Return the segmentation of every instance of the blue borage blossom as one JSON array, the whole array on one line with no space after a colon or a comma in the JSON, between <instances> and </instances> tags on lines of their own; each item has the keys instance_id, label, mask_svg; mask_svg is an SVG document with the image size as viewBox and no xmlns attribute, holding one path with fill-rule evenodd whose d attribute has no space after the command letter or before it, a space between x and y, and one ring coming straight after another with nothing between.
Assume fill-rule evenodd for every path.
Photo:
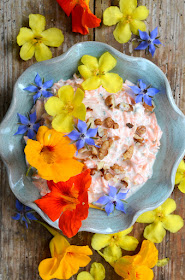
<instances>
[{"instance_id":1,"label":"blue borage blossom","mask_svg":"<svg viewBox=\"0 0 185 280\"><path fill-rule=\"evenodd\" d=\"M37 132L40 125L39 123L36 123L37 116L36 115L36 111L28 116L30 117L28 118L20 114L17 114L18 117L20 122L20 127L19 125L17 132L13 135L22 134L23 134L27 132L27 135L29 139L33 139L35 136Z\"/></svg>"},{"instance_id":2,"label":"blue borage blossom","mask_svg":"<svg viewBox=\"0 0 185 280\"><path fill-rule=\"evenodd\" d=\"M141 102L145 102L147 105L152 106L152 97L159 92L159 90L155 88L151 88L150 86L146 86L146 84L140 79L139 78L137 85L138 86L129 86L135 94L136 95L135 102L137 103Z\"/></svg>"},{"instance_id":3,"label":"blue borage blossom","mask_svg":"<svg viewBox=\"0 0 185 280\"><path fill-rule=\"evenodd\" d=\"M123 200L125 199L128 192L128 191L125 193L121 193L120 190L121 189L117 190L117 188L109 185L109 194L107 195L105 195L99 198L95 203L103 204L106 212L108 216L116 209L125 213L124 204L125 201Z\"/></svg>"},{"instance_id":4,"label":"blue borage blossom","mask_svg":"<svg viewBox=\"0 0 185 280\"><path fill-rule=\"evenodd\" d=\"M99 148L99 146L95 145L94 137L96 136L98 129L98 128L93 129L87 126L86 122L84 122L80 120L78 120L78 124L72 132L67 135L72 141L72 143L76 143L77 153L78 155L78 150L79 150L85 146L88 148L87 146L89 145L93 145Z\"/></svg>"},{"instance_id":5,"label":"blue borage blossom","mask_svg":"<svg viewBox=\"0 0 185 280\"><path fill-rule=\"evenodd\" d=\"M45 81L47 82L42 81L42 80L38 73L37 74L34 81L36 85L30 85L27 87L23 89L25 90L36 94L33 97L34 102L35 104L36 100L42 96L46 98L53 96L53 94L49 91L47 90L51 88L53 84L53 80Z\"/></svg>"},{"instance_id":6,"label":"blue borage blossom","mask_svg":"<svg viewBox=\"0 0 185 280\"><path fill-rule=\"evenodd\" d=\"M137 50L146 50L144 49L149 48L149 52L152 54L152 58L155 52L157 46L158 47L157 45L162 44L159 40L157 36L158 34L158 27L156 27L153 31L149 32L149 34L146 32L142 32L144 31L139 30L139 34L142 41L143 40L140 45L136 48L134 49Z\"/></svg>"},{"instance_id":7,"label":"blue borage blossom","mask_svg":"<svg viewBox=\"0 0 185 280\"><path fill-rule=\"evenodd\" d=\"M18 200L16 200L16 207L17 211L15 216L11 218L15 220L20 220L21 223L21 225L24 221L26 226L28 229L28 224L32 223L29 221L33 220L37 220L37 218L31 213L35 211L30 208L31 207L26 206L23 204Z\"/></svg>"}]
</instances>

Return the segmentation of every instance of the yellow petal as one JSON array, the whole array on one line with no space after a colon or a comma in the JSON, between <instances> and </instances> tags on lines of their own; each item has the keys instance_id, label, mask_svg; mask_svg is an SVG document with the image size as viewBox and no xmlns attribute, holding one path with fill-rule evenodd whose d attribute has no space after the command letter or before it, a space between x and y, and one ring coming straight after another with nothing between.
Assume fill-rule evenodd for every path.
<instances>
[{"instance_id":1,"label":"yellow petal","mask_svg":"<svg viewBox=\"0 0 185 280\"><path fill-rule=\"evenodd\" d=\"M137 220L138 223L153 223L156 217L156 215L154 211L148 211L144 213L139 216Z\"/></svg>"},{"instance_id":2,"label":"yellow petal","mask_svg":"<svg viewBox=\"0 0 185 280\"><path fill-rule=\"evenodd\" d=\"M83 103L79 106L75 107L72 113L72 115L76 118L81 119L79 120L85 121L86 112L86 108L84 104Z\"/></svg>"},{"instance_id":3,"label":"yellow petal","mask_svg":"<svg viewBox=\"0 0 185 280\"><path fill-rule=\"evenodd\" d=\"M115 245L111 246L106 247L103 251L103 255L99 250L98 252L104 259L112 265L113 265L114 261L115 262L122 257L122 251L120 247L114 244Z\"/></svg>"},{"instance_id":4,"label":"yellow petal","mask_svg":"<svg viewBox=\"0 0 185 280\"><path fill-rule=\"evenodd\" d=\"M166 234L166 230L164 228L162 223L161 222L157 222L147 226L144 231L144 234L143 234L145 238L151 241L151 242L158 243L162 242L162 241Z\"/></svg>"},{"instance_id":5,"label":"yellow petal","mask_svg":"<svg viewBox=\"0 0 185 280\"><path fill-rule=\"evenodd\" d=\"M41 33L45 28L46 22L45 17L39 14L30 14L29 17L29 25L30 27L33 31L35 35L40 35Z\"/></svg>"},{"instance_id":6,"label":"yellow petal","mask_svg":"<svg viewBox=\"0 0 185 280\"><path fill-rule=\"evenodd\" d=\"M100 250L105 247L109 245L110 243L110 241L112 237L112 235L108 234L100 234L96 233L98 234L94 234L91 240L91 245L94 250Z\"/></svg>"},{"instance_id":7,"label":"yellow petal","mask_svg":"<svg viewBox=\"0 0 185 280\"><path fill-rule=\"evenodd\" d=\"M175 184L177 184L181 182L181 180L185 179L185 164L184 160L182 160L179 165L177 171L175 179Z\"/></svg>"},{"instance_id":8,"label":"yellow petal","mask_svg":"<svg viewBox=\"0 0 185 280\"><path fill-rule=\"evenodd\" d=\"M58 94L59 98L63 103L64 104L72 103L72 101L74 97L74 92L73 87L69 85L64 85L66 86L63 86L59 89Z\"/></svg>"},{"instance_id":9,"label":"yellow petal","mask_svg":"<svg viewBox=\"0 0 185 280\"><path fill-rule=\"evenodd\" d=\"M85 55L81 58L81 62L86 66L92 71L98 69L98 62L97 58L89 55Z\"/></svg>"},{"instance_id":10,"label":"yellow petal","mask_svg":"<svg viewBox=\"0 0 185 280\"><path fill-rule=\"evenodd\" d=\"M121 238L119 238L118 245L123 249L129 251L134 251L136 249L139 242L138 241L135 237L129 236L124 236Z\"/></svg>"},{"instance_id":11,"label":"yellow petal","mask_svg":"<svg viewBox=\"0 0 185 280\"><path fill-rule=\"evenodd\" d=\"M49 245L50 247L51 256L54 257L58 255L60 255L64 254L66 250L70 245L68 241L60 234L57 234L56 236L51 239L53 240L51 240Z\"/></svg>"},{"instance_id":12,"label":"yellow petal","mask_svg":"<svg viewBox=\"0 0 185 280\"><path fill-rule=\"evenodd\" d=\"M105 270L104 266L100 263L95 262L93 263L92 263L90 271L90 273L93 277L94 280L104 280L105 278ZM86 280L85 278L84 280Z\"/></svg>"},{"instance_id":13,"label":"yellow petal","mask_svg":"<svg viewBox=\"0 0 185 280\"><path fill-rule=\"evenodd\" d=\"M28 42L26 43L21 47L20 54L21 59L26 60L24 61L31 59L33 56L35 52L35 46L32 42Z\"/></svg>"},{"instance_id":14,"label":"yellow petal","mask_svg":"<svg viewBox=\"0 0 185 280\"><path fill-rule=\"evenodd\" d=\"M84 90L93 90L99 88L101 84L101 80L99 76L93 76L89 78L82 83L82 86Z\"/></svg>"},{"instance_id":15,"label":"yellow petal","mask_svg":"<svg viewBox=\"0 0 185 280\"><path fill-rule=\"evenodd\" d=\"M85 80L92 76L92 72L91 71L88 67L84 65L80 65L78 68L78 70L81 75Z\"/></svg>"},{"instance_id":16,"label":"yellow petal","mask_svg":"<svg viewBox=\"0 0 185 280\"><path fill-rule=\"evenodd\" d=\"M42 43L37 43L35 49L35 57L38 62L41 61L47 60L52 58L52 53L48 47Z\"/></svg>"},{"instance_id":17,"label":"yellow petal","mask_svg":"<svg viewBox=\"0 0 185 280\"><path fill-rule=\"evenodd\" d=\"M116 40L120 43L125 43L129 41L131 37L131 33L130 26L127 22L126 24L119 22L121 23L118 23L113 33L114 36Z\"/></svg>"},{"instance_id":18,"label":"yellow petal","mask_svg":"<svg viewBox=\"0 0 185 280\"><path fill-rule=\"evenodd\" d=\"M149 268L153 268L156 264L158 260L158 251L153 242L152 242L148 240L143 240L141 248L138 254L140 257L139 265L143 265L149 267ZM137 263L138 265L138 262Z\"/></svg>"},{"instance_id":19,"label":"yellow petal","mask_svg":"<svg viewBox=\"0 0 185 280\"><path fill-rule=\"evenodd\" d=\"M42 32L41 37L42 35L42 41L45 45L53 47L58 47L62 44L64 40L64 36L61 30L57 28L52 28L48 29Z\"/></svg>"},{"instance_id":20,"label":"yellow petal","mask_svg":"<svg viewBox=\"0 0 185 280\"><path fill-rule=\"evenodd\" d=\"M185 193L185 178L178 186L179 190L183 193Z\"/></svg>"},{"instance_id":21,"label":"yellow petal","mask_svg":"<svg viewBox=\"0 0 185 280\"><path fill-rule=\"evenodd\" d=\"M127 229L122 231L112 235L119 235L120 238L121 236L121 238L125 236L126 235L127 235L133 230L133 226L132 226L128 228Z\"/></svg>"},{"instance_id":22,"label":"yellow petal","mask_svg":"<svg viewBox=\"0 0 185 280\"><path fill-rule=\"evenodd\" d=\"M168 216L163 218L162 221L164 228L169 231L173 233L175 233L181 229L184 225L183 219L178 215L170 215Z\"/></svg>"},{"instance_id":23,"label":"yellow petal","mask_svg":"<svg viewBox=\"0 0 185 280\"><path fill-rule=\"evenodd\" d=\"M55 130L60 132L67 133L71 132L73 129L73 117L70 115L68 115L64 113L60 114L57 114L59 115L55 116L52 122L52 126Z\"/></svg>"},{"instance_id":24,"label":"yellow petal","mask_svg":"<svg viewBox=\"0 0 185 280\"><path fill-rule=\"evenodd\" d=\"M55 116L58 114L62 113L63 111L64 104L62 100L61 100L57 97L50 97L45 104L45 109L48 114L54 117Z\"/></svg>"},{"instance_id":25,"label":"yellow petal","mask_svg":"<svg viewBox=\"0 0 185 280\"><path fill-rule=\"evenodd\" d=\"M39 264L38 269L40 277L44 280L49 280L55 278L55 272L58 267L59 263L57 260L57 258L47 258L49 259L45 259Z\"/></svg>"},{"instance_id":26,"label":"yellow petal","mask_svg":"<svg viewBox=\"0 0 185 280\"><path fill-rule=\"evenodd\" d=\"M128 15L132 14L132 12L136 9L137 5L137 0L120 0L120 4L119 2L121 13L122 11L123 15Z\"/></svg>"},{"instance_id":27,"label":"yellow petal","mask_svg":"<svg viewBox=\"0 0 185 280\"><path fill-rule=\"evenodd\" d=\"M26 43L30 41L34 38L34 35L31 29L24 27L22 27L19 32L18 36L17 37L17 43L20 47L21 46Z\"/></svg>"},{"instance_id":28,"label":"yellow petal","mask_svg":"<svg viewBox=\"0 0 185 280\"><path fill-rule=\"evenodd\" d=\"M173 199L169 198L161 205L161 210L164 216L168 215L174 211L175 211L176 207L176 203ZM157 207L156 211L158 209Z\"/></svg>"},{"instance_id":29,"label":"yellow petal","mask_svg":"<svg viewBox=\"0 0 185 280\"><path fill-rule=\"evenodd\" d=\"M154 274L152 270L146 266L137 266L135 269L135 275L133 275L137 277L134 279L149 280L153 280L154 278Z\"/></svg>"},{"instance_id":30,"label":"yellow petal","mask_svg":"<svg viewBox=\"0 0 185 280\"><path fill-rule=\"evenodd\" d=\"M106 74L101 76L102 85L107 91L111 93L115 93L121 90L123 85L123 80L118 74L112 73L106 73Z\"/></svg>"},{"instance_id":31,"label":"yellow petal","mask_svg":"<svg viewBox=\"0 0 185 280\"><path fill-rule=\"evenodd\" d=\"M105 72L105 73L110 71L111 70L116 66L117 62L117 60L108 52L106 52L100 57L99 62L99 71L101 72Z\"/></svg>"},{"instance_id":32,"label":"yellow petal","mask_svg":"<svg viewBox=\"0 0 185 280\"><path fill-rule=\"evenodd\" d=\"M158 260L157 264L156 265L156 266L161 267L162 267L168 264L169 260L169 258L163 258L165 259Z\"/></svg>"},{"instance_id":33,"label":"yellow petal","mask_svg":"<svg viewBox=\"0 0 185 280\"><path fill-rule=\"evenodd\" d=\"M76 106L82 105L81 104L82 102L85 94L84 91L82 91L79 87L76 91L75 96L72 102L73 105Z\"/></svg>"},{"instance_id":34,"label":"yellow petal","mask_svg":"<svg viewBox=\"0 0 185 280\"><path fill-rule=\"evenodd\" d=\"M133 34L138 35L139 35L139 31L137 30L146 31L146 26L144 22L139 20L134 19L134 21L133 19L131 23L130 21L130 28Z\"/></svg>"},{"instance_id":35,"label":"yellow petal","mask_svg":"<svg viewBox=\"0 0 185 280\"><path fill-rule=\"evenodd\" d=\"M83 271L84 272L80 272L77 276L77 280L94 280L94 279L89 272Z\"/></svg>"},{"instance_id":36,"label":"yellow petal","mask_svg":"<svg viewBox=\"0 0 185 280\"><path fill-rule=\"evenodd\" d=\"M103 21L104 25L110 26L114 25L120 21L122 19L123 15L119 8L115 6L112 6L108 8L104 11L103 16Z\"/></svg>"},{"instance_id":37,"label":"yellow petal","mask_svg":"<svg viewBox=\"0 0 185 280\"><path fill-rule=\"evenodd\" d=\"M140 6L138 7L134 10L132 14L132 18L139 20L144 20L148 17L149 13L149 10L144 6Z\"/></svg>"}]
</instances>

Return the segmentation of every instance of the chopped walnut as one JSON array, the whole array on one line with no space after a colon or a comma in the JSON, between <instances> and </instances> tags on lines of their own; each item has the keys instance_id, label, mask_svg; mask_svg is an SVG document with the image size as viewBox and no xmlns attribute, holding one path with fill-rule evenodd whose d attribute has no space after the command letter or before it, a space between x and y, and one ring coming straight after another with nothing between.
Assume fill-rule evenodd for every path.
<instances>
[{"instance_id":1,"label":"chopped walnut","mask_svg":"<svg viewBox=\"0 0 185 280\"><path fill-rule=\"evenodd\" d=\"M91 123L91 128L92 128L96 127L94 125L94 118L90 117L87 121L87 128Z\"/></svg>"},{"instance_id":2,"label":"chopped walnut","mask_svg":"<svg viewBox=\"0 0 185 280\"><path fill-rule=\"evenodd\" d=\"M102 119L97 119L94 121L95 125L102 125L104 123L100 120Z\"/></svg>"},{"instance_id":3,"label":"chopped walnut","mask_svg":"<svg viewBox=\"0 0 185 280\"><path fill-rule=\"evenodd\" d=\"M119 136L115 136L113 137L115 141L119 140L121 138Z\"/></svg>"},{"instance_id":4,"label":"chopped walnut","mask_svg":"<svg viewBox=\"0 0 185 280\"><path fill-rule=\"evenodd\" d=\"M115 104L115 96L113 95L109 95L105 100L105 104L112 110L114 108Z\"/></svg>"},{"instance_id":5,"label":"chopped walnut","mask_svg":"<svg viewBox=\"0 0 185 280\"><path fill-rule=\"evenodd\" d=\"M104 141L100 149L99 148L99 152L98 156L101 161L108 153L108 150L110 146L109 141L107 140L105 141Z\"/></svg>"},{"instance_id":6,"label":"chopped walnut","mask_svg":"<svg viewBox=\"0 0 185 280\"><path fill-rule=\"evenodd\" d=\"M97 156L98 154L98 149L96 147L92 146L91 151L92 155L93 155Z\"/></svg>"},{"instance_id":7,"label":"chopped walnut","mask_svg":"<svg viewBox=\"0 0 185 280\"><path fill-rule=\"evenodd\" d=\"M113 178L113 175L111 173L108 173L104 174L105 181L106 180L108 181Z\"/></svg>"},{"instance_id":8,"label":"chopped walnut","mask_svg":"<svg viewBox=\"0 0 185 280\"><path fill-rule=\"evenodd\" d=\"M108 142L109 140L109 147L111 147L113 143L113 139L111 138L109 138Z\"/></svg>"},{"instance_id":9,"label":"chopped walnut","mask_svg":"<svg viewBox=\"0 0 185 280\"><path fill-rule=\"evenodd\" d=\"M140 126L138 126L136 130L136 134L141 135L145 133L146 133L146 127L142 125Z\"/></svg>"},{"instance_id":10,"label":"chopped walnut","mask_svg":"<svg viewBox=\"0 0 185 280\"><path fill-rule=\"evenodd\" d=\"M134 138L133 136L134 141L141 143L144 143L144 138L143 138L137 134L134 134Z\"/></svg>"},{"instance_id":11,"label":"chopped walnut","mask_svg":"<svg viewBox=\"0 0 185 280\"><path fill-rule=\"evenodd\" d=\"M129 147L127 151L123 154L124 159L127 160L131 159L134 151L134 146L133 145Z\"/></svg>"},{"instance_id":12,"label":"chopped walnut","mask_svg":"<svg viewBox=\"0 0 185 280\"><path fill-rule=\"evenodd\" d=\"M123 186L123 187L127 188L128 186L128 182L123 179L122 178L121 183Z\"/></svg>"},{"instance_id":13,"label":"chopped walnut","mask_svg":"<svg viewBox=\"0 0 185 280\"><path fill-rule=\"evenodd\" d=\"M114 122L113 127L114 129L118 129L119 128L119 124Z\"/></svg>"},{"instance_id":14,"label":"chopped walnut","mask_svg":"<svg viewBox=\"0 0 185 280\"><path fill-rule=\"evenodd\" d=\"M113 128L114 124L114 122L111 117L109 117L104 120L104 125L108 128Z\"/></svg>"},{"instance_id":15,"label":"chopped walnut","mask_svg":"<svg viewBox=\"0 0 185 280\"><path fill-rule=\"evenodd\" d=\"M115 107L118 109L121 109L119 108L123 109L123 110L128 112L133 111L133 106L130 104L128 104L123 102L119 104Z\"/></svg>"},{"instance_id":16,"label":"chopped walnut","mask_svg":"<svg viewBox=\"0 0 185 280\"><path fill-rule=\"evenodd\" d=\"M146 110L152 112L154 111L155 107L154 105L150 106L145 103L144 102L143 106L145 109Z\"/></svg>"},{"instance_id":17,"label":"chopped walnut","mask_svg":"<svg viewBox=\"0 0 185 280\"><path fill-rule=\"evenodd\" d=\"M111 166L111 168L114 172L119 174L123 172L124 172L124 168L123 167L118 165L119 164L113 164L115 165Z\"/></svg>"},{"instance_id":18,"label":"chopped walnut","mask_svg":"<svg viewBox=\"0 0 185 280\"><path fill-rule=\"evenodd\" d=\"M130 128L131 129L134 125L130 123L126 123L126 126Z\"/></svg>"},{"instance_id":19,"label":"chopped walnut","mask_svg":"<svg viewBox=\"0 0 185 280\"><path fill-rule=\"evenodd\" d=\"M94 169L90 169L90 175L95 175L95 174L97 170L93 168Z\"/></svg>"},{"instance_id":20,"label":"chopped walnut","mask_svg":"<svg viewBox=\"0 0 185 280\"><path fill-rule=\"evenodd\" d=\"M92 111L94 110L89 107L88 107L86 108L87 112Z\"/></svg>"}]
</instances>

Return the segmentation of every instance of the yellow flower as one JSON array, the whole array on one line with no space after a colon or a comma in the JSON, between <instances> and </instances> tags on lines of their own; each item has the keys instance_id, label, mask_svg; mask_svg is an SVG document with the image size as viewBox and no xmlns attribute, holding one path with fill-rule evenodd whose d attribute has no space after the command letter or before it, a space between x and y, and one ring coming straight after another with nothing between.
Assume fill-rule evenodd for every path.
<instances>
[{"instance_id":1,"label":"yellow flower","mask_svg":"<svg viewBox=\"0 0 185 280\"><path fill-rule=\"evenodd\" d=\"M85 55L81 58L81 62L84 64L78 67L78 69L85 81L81 84L85 91L86 90L93 90L98 88L102 85L107 91L111 93L115 93L122 89L123 81L121 77L118 74L114 73L107 73L111 70L116 66L117 62L115 58L108 52L105 52L99 59L99 60L95 57L89 55Z\"/></svg>"},{"instance_id":2,"label":"yellow flower","mask_svg":"<svg viewBox=\"0 0 185 280\"><path fill-rule=\"evenodd\" d=\"M121 258L115 263L114 268L116 273L121 276L126 280L152 280L154 276L153 271L150 269L152 268L157 264L158 258L158 251L155 246L151 241L145 240L144 240L142 244L141 248L138 254L133 256L125 256Z\"/></svg>"},{"instance_id":3,"label":"yellow flower","mask_svg":"<svg viewBox=\"0 0 185 280\"><path fill-rule=\"evenodd\" d=\"M61 132L65 132L67 133L72 131L74 122L73 123L73 118L77 118L83 121L85 120L86 112L86 108L82 101L84 97L84 92L80 89L78 88L75 94L73 89L71 85L67 85L62 87L61 87L58 92L58 97L50 97L46 103L45 105L45 109L47 113L53 117L52 123L52 127L57 131Z\"/></svg>"},{"instance_id":4,"label":"yellow flower","mask_svg":"<svg viewBox=\"0 0 185 280\"><path fill-rule=\"evenodd\" d=\"M61 30L57 28L52 28L45 30L46 21L44 16L43 16L39 14L30 14L29 17L29 25L31 29L24 27L21 28L17 37L17 45L22 46L20 52L20 57L25 61L30 59L35 55L36 60L39 61L47 60L52 58L52 54L50 50L47 46L54 47L58 47L63 43L64 39L64 38L63 34Z\"/></svg>"},{"instance_id":5,"label":"yellow flower","mask_svg":"<svg viewBox=\"0 0 185 280\"><path fill-rule=\"evenodd\" d=\"M175 179L175 184L179 184L178 187L181 192L185 193L185 164L184 160L182 160L179 165L177 171Z\"/></svg>"},{"instance_id":6,"label":"yellow flower","mask_svg":"<svg viewBox=\"0 0 185 280\"><path fill-rule=\"evenodd\" d=\"M140 35L138 30L144 31L146 30L146 26L144 22L142 21L144 20L148 17L149 13L149 11L145 6L141 6L137 7L137 0L120 0L120 10L117 6L112 6L106 9L103 14L103 23L106 25L111 26L117 24L117 25L113 33L114 36L116 40L120 43L125 43L129 41L132 33L136 35Z\"/></svg>"},{"instance_id":7,"label":"yellow flower","mask_svg":"<svg viewBox=\"0 0 185 280\"><path fill-rule=\"evenodd\" d=\"M176 208L176 204L174 200L170 198L168 198L163 204L154 210L143 213L137 220L137 222L142 223L152 223L152 224L146 227L144 231L144 237L149 240L155 243L161 243L166 234L166 230L171 231L169 232L175 233L181 229L183 227L184 223L182 218L178 215L170 215Z\"/></svg>"},{"instance_id":8,"label":"yellow flower","mask_svg":"<svg viewBox=\"0 0 185 280\"><path fill-rule=\"evenodd\" d=\"M94 262L91 266L90 273L85 271L79 273L77 277L77 280L104 280L105 278L105 270L104 266L100 263Z\"/></svg>"},{"instance_id":9,"label":"yellow flower","mask_svg":"<svg viewBox=\"0 0 185 280\"><path fill-rule=\"evenodd\" d=\"M68 241L60 234L56 231L43 223L39 222L47 228L50 233L54 236L50 242L50 246L51 258L46 259L40 262L38 269L40 277L44 280L49 280L54 278L61 279L69 279L73 275L77 273L80 267L85 267L91 260L88 255L92 255L92 252L88 246L78 246L70 245Z\"/></svg>"}]
</instances>

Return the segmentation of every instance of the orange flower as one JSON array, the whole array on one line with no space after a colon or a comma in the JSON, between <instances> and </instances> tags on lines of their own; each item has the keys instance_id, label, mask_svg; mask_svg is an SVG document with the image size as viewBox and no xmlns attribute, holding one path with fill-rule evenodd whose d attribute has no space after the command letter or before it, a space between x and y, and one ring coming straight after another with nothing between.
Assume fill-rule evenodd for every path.
<instances>
[{"instance_id":1,"label":"orange flower","mask_svg":"<svg viewBox=\"0 0 185 280\"><path fill-rule=\"evenodd\" d=\"M53 222L59 219L59 227L67 237L71 237L75 235L78 231L82 224L82 220L86 219L88 215L88 211L89 207L88 202L88 195L87 191L91 184L90 170L89 169L84 172L78 175L71 178L66 182L61 182L55 183L52 181L48 181L48 186L51 192L47 194L40 199L36 200L35 202L48 216Z\"/></svg>"},{"instance_id":2,"label":"orange flower","mask_svg":"<svg viewBox=\"0 0 185 280\"><path fill-rule=\"evenodd\" d=\"M73 158L76 151L75 145L70 144L70 140L68 137L64 137L64 134L58 132L53 129L49 129L45 126L41 126L38 131L36 135L37 141L32 140L28 138L27 144L24 151L28 162L31 166L35 167L38 171L38 175L42 178L48 180L52 180L55 182L63 181L67 181L71 177L81 173L84 165Z\"/></svg>"},{"instance_id":3,"label":"orange flower","mask_svg":"<svg viewBox=\"0 0 185 280\"><path fill-rule=\"evenodd\" d=\"M57 0L57 1L67 15L68 17L72 12L72 30L73 32L77 32L82 34L85 35L89 33L89 29L87 28L94 28L100 26L100 24L101 20L94 15L90 10L89 5L89 1L91 0Z\"/></svg>"}]
</instances>

